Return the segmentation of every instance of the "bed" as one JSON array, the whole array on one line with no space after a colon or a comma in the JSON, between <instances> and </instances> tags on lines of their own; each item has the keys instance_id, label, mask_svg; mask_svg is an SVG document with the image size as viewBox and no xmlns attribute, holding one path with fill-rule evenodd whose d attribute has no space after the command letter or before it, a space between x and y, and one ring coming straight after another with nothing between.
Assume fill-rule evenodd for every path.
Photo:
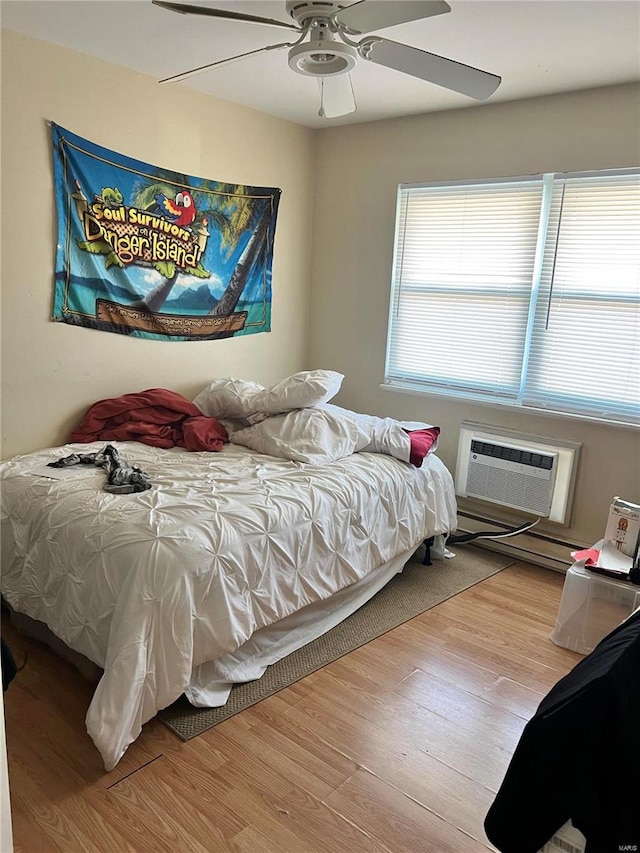
<instances>
[{"instance_id":1,"label":"bed","mask_svg":"<svg viewBox=\"0 0 640 853\"><path fill-rule=\"evenodd\" d=\"M219 451L154 446L138 441L112 441L121 458L145 471L151 487L131 495L105 492L103 468L85 465L55 469L48 464L75 454L100 453L105 440L75 442L17 457L2 464L2 596L14 611L45 624L58 639L103 670L87 713L86 725L108 771L114 767L147 721L184 694L194 706L223 706L234 683L258 678L270 664L331 628L372 596L397 573L425 539L434 536L442 557L445 535L456 528L456 505L451 475L430 446L419 467L381 450L362 449L336 456L319 453L309 461L282 457L280 445L272 454L248 444L264 445L264 426L259 440L237 435L265 423L271 430L284 412L248 425L223 419L231 434ZM292 410L292 419L311 407L319 419L363 425L362 417L317 400L315 406ZM390 431L383 431L376 440L389 442Z\"/></svg>"}]
</instances>

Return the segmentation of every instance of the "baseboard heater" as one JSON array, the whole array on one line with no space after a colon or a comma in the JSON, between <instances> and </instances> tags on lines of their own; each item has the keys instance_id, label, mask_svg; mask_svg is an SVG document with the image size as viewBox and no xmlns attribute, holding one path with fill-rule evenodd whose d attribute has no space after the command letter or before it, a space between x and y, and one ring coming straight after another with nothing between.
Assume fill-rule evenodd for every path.
<instances>
[{"instance_id":1,"label":"baseboard heater","mask_svg":"<svg viewBox=\"0 0 640 853\"><path fill-rule=\"evenodd\" d=\"M580 446L577 442L547 438L466 421L461 424L456 468L455 487L457 496L473 498L528 513L564 525L568 524L573 496Z\"/></svg>"},{"instance_id":2,"label":"baseboard heater","mask_svg":"<svg viewBox=\"0 0 640 853\"><path fill-rule=\"evenodd\" d=\"M565 573L574 561L570 552L586 547L584 543L577 543L564 540L536 532L538 527L509 538L477 538L473 542L474 546L505 554L517 561L522 561ZM490 518L459 510L457 533L475 533L482 531L484 535L493 530L498 537L508 525ZM457 545L452 545L448 548L455 553Z\"/></svg>"}]
</instances>

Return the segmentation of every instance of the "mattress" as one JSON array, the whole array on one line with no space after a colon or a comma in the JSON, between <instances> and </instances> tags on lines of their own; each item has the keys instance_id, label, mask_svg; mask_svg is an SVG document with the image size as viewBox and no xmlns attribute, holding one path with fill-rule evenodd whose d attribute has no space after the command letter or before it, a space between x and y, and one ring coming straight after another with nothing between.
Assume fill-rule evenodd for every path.
<instances>
[{"instance_id":1,"label":"mattress","mask_svg":"<svg viewBox=\"0 0 640 853\"><path fill-rule=\"evenodd\" d=\"M429 453L420 469L380 453L356 453L327 465L312 465L268 456L230 443L217 453L155 448L135 442L115 442L116 449L127 464L140 466L150 477L153 488L137 494L117 495L103 491L104 471L91 467L48 469L47 463L74 452L87 453L101 451L103 443L68 445L18 457L2 464L2 595L15 610L44 623L62 642L104 669L87 714L87 729L108 768L113 768L150 718L184 693L207 696L209 664L227 658L264 630L353 586L386 564L414 550L426 537L456 529L456 505L451 475L438 457Z\"/></svg>"}]
</instances>

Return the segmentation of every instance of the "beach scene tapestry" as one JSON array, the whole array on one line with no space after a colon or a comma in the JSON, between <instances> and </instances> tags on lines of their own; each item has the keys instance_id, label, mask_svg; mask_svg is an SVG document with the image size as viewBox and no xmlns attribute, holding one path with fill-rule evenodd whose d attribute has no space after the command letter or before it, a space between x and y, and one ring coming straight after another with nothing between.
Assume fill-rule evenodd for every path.
<instances>
[{"instance_id":1,"label":"beach scene tapestry","mask_svg":"<svg viewBox=\"0 0 640 853\"><path fill-rule=\"evenodd\" d=\"M156 340L177 341L210 340L271 331L271 273L280 189L230 184L173 172L106 149L52 123L57 235L53 321Z\"/></svg>"}]
</instances>

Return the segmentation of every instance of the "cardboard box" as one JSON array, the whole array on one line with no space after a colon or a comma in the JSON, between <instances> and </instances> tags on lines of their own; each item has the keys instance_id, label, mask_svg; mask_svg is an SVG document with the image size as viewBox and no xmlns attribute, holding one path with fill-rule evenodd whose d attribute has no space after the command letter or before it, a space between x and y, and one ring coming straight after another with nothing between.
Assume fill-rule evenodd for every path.
<instances>
[{"instance_id":1,"label":"cardboard box","mask_svg":"<svg viewBox=\"0 0 640 853\"><path fill-rule=\"evenodd\" d=\"M611 506L605 532L604 539L614 542L616 548L626 555L631 557L635 556L640 538L640 505L629 502L615 497Z\"/></svg>"}]
</instances>

